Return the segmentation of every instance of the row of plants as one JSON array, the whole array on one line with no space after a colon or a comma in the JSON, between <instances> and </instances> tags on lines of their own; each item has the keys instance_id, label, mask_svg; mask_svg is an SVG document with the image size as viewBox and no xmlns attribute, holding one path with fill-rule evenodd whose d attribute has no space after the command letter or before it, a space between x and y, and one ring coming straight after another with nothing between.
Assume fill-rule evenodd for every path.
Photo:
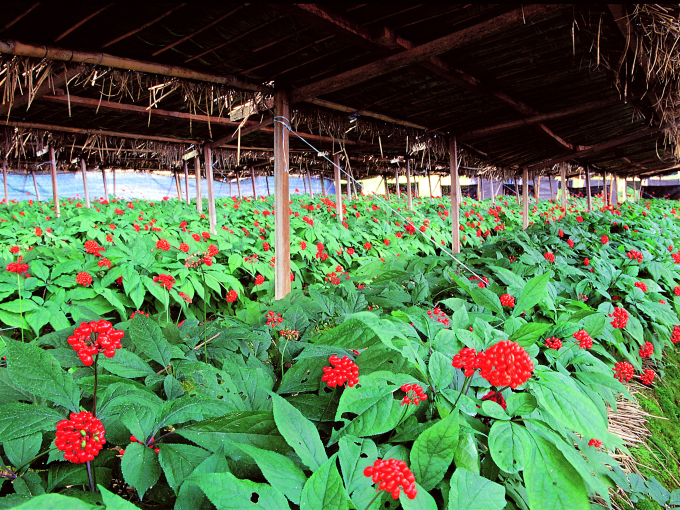
<instances>
[{"instance_id":1,"label":"row of plants","mask_svg":"<svg viewBox=\"0 0 680 510\"><path fill-rule=\"evenodd\" d=\"M586 213L575 199L564 216L553 202L536 204L533 227L524 232L514 203L466 202L462 212L466 249L455 260L439 247L449 239L446 199L422 199L407 213L402 204L365 196L347 205L345 228L333 216L335 209L323 198L298 198L291 206L294 291L283 300L273 302L270 235L273 221L267 200L221 203L217 235L202 235L205 222L179 202L97 203L98 211L67 204L61 219L43 220L48 204L12 204L13 219L5 224L7 265L1 320L14 329L0 340L0 425L2 508L128 508L151 505L181 509L378 509L587 509L594 502L611 507L610 489L624 490L633 502L650 498L661 505L680 505L680 492L667 491L655 478L624 473L612 455L629 452L620 439L607 430L607 405L615 409L618 395L631 396L623 383L635 378L651 387L663 376L663 352L680 340L680 260L674 203L657 200ZM58 310L64 318L34 326L32 312ZM642 367L648 357L658 369Z\"/></svg>"}]
</instances>

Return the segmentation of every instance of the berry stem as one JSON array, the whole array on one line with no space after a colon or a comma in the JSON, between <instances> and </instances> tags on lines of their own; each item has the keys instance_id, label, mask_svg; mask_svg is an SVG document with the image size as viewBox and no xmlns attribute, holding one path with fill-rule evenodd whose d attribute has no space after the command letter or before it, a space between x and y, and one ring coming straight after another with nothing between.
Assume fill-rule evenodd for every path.
<instances>
[{"instance_id":1,"label":"berry stem","mask_svg":"<svg viewBox=\"0 0 680 510\"><path fill-rule=\"evenodd\" d=\"M54 447L40 453L31 459L20 466L16 471L16 473L20 473L23 468L30 465L32 462L58 448Z\"/></svg>"},{"instance_id":2,"label":"berry stem","mask_svg":"<svg viewBox=\"0 0 680 510\"><path fill-rule=\"evenodd\" d=\"M463 394L467 394L467 392L471 383L473 376L469 376L471 377L467 377L463 387L453 406L453 410L455 410Z\"/></svg>"},{"instance_id":3,"label":"berry stem","mask_svg":"<svg viewBox=\"0 0 680 510\"><path fill-rule=\"evenodd\" d=\"M382 494L378 491L376 495L374 497L366 507L365 510L368 510L371 506L378 498L378 497Z\"/></svg>"},{"instance_id":4,"label":"berry stem","mask_svg":"<svg viewBox=\"0 0 680 510\"><path fill-rule=\"evenodd\" d=\"M91 465L90 461L87 461L86 464L89 482L90 482L90 489L94 494L95 490L94 488L95 482L95 478L94 471L95 470L91 469Z\"/></svg>"},{"instance_id":5,"label":"berry stem","mask_svg":"<svg viewBox=\"0 0 680 510\"><path fill-rule=\"evenodd\" d=\"M93 369L94 367L94 379L93 402L93 406L92 415L96 417L96 401L98 382L98 372L97 367L98 355L100 354L96 354L94 358Z\"/></svg>"},{"instance_id":6,"label":"berry stem","mask_svg":"<svg viewBox=\"0 0 680 510\"><path fill-rule=\"evenodd\" d=\"M496 395L500 394L507 389L510 388L510 385L506 385L500 389L495 391L486 397L487 400L489 400L493 399Z\"/></svg>"},{"instance_id":7,"label":"berry stem","mask_svg":"<svg viewBox=\"0 0 680 510\"><path fill-rule=\"evenodd\" d=\"M20 282L20 276L18 271L16 272L17 276L17 280L18 290L19 300L20 316L20 326L22 342L23 344L24 340L23 324L21 324L23 322L22 305L21 287Z\"/></svg>"}]
</instances>

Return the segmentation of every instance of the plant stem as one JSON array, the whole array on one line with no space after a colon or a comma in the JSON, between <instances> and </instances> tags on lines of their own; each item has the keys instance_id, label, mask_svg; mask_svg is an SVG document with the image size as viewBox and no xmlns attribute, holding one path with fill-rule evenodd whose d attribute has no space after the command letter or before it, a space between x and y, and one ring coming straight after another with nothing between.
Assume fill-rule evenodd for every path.
<instances>
[{"instance_id":1,"label":"plant stem","mask_svg":"<svg viewBox=\"0 0 680 510\"><path fill-rule=\"evenodd\" d=\"M202 278L203 294L203 300L204 322L204 362L207 363L207 296L205 282L205 274L203 270L203 265L200 266Z\"/></svg>"},{"instance_id":2,"label":"plant stem","mask_svg":"<svg viewBox=\"0 0 680 510\"><path fill-rule=\"evenodd\" d=\"M169 323L169 290L166 289L166 323Z\"/></svg>"},{"instance_id":3,"label":"plant stem","mask_svg":"<svg viewBox=\"0 0 680 510\"><path fill-rule=\"evenodd\" d=\"M58 448L54 447L40 453L19 467L16 471L16 473L18 473L25 467L31 464L32 462L45 455Z\"/></svg>"},{"instance_id":4,"label":"plant stem","mask_svg":"<svg viewBox=\"0 0 680 510\"><path fill-rule=\"evenodd\" d=\"M374 497L366 507L365 510L368 510L374 502L378 499L381 494L379 491L378 491L376 495Z\"/></svg>"},{"instance_id":5,"label":"plant stem","mask_svg":"<svg viewBox=\"0 0 680 510\"><path fill-rule=\"evenodd\" d=\"M18 291L19 297L20 319L20 327L21 333L22 343L24 342L23 323L22 305L22 301L20 281L20 276L18 271L17 273L17 277Z\"/></svg>"},{"instance_id":6,"label":"plant stem","mask_svg":"<svg viewBox=\"0 0 680 510\"><path fill-rule=\"evenodd\" d=\"M501 388L502 389L497 390L491 394L486 398L486 400L490 400L491 399L497 395L500 394L507 389L510 388L510 385L507 385Z\"/></svg>"},{"instance_id":7,"label":"plant stem","mask_svg":"<svg viewBox=\"0 0 680 510\"><path fill-rule=\"evenodd\" d=\"M93 402L93 408L92 413L96 418L96 398L98 382L97 365L98 358L98 354L97 354L94 359L94 365L93 363L94 371L94 379Z\"/></svg>"},{"instance_id":8,"label":"plant stem","mask_svg":"<svg viewBox=\"0 0 680 510\"><path fill-rule=\"evenodd\" d=\"M94 486L94 482L93 469L91 469L91 465L90 461L87 461L86 464L89 482L90 482L90 488L91 492L95 492Z\"/></svg>"},{"instance_id":9,"label":"plant stem","mask_svg":"<svg viewBox=\"0 0 680 510\"><path fill-rule=\"evenodd\" d=\"M473 376L469 376L471 377L466 377L466 380L462 389L453 406L454 411L455 410L457 405L464 393L466 394L468 389L471 383Z\"/></svg>"}]
</instances>

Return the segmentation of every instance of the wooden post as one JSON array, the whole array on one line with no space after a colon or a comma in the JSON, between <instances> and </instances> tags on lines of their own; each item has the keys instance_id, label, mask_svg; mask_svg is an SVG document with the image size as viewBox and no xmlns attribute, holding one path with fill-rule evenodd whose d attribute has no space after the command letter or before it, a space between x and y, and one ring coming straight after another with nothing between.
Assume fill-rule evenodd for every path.
<instances>
[{"instance_id":1,"label":"wooden post","mask_svg":"<svg viewBox=\"0 0 680 510\"><path fill-rule=\"evenodd\" d=\"M183 163L183 167L185 183L186 199L186 204L190 204L189 188L188 181L189 177L188 170L188 164L186 160L184 160Z\"/></svg>"},{"instance_id":2,"label":"wooden post","mask_svg":"<svg viewBox=\"0 0 680 510\"><path fill-rule=\"evenodd\" d=\"M300 170L300 177L302 178L303 182L303 188L304 194L306 194L308 193L307 188L307 184L305 176L301 169Z\"/></svg>"},{"instance_id":3,"label":"wooden post","mask_svg":"<svg viewBox=\"0 0 680 510\"><path fill-rule=\"evenodd\" d=\"M562 204L561 208L562 212L566 213L567 203L567 195L568 193L566 183L566 166L563 162L560 165L560 171L562 196L561 200Z\"/></svg>"},{"instance_id":4,"label":"wooden post","mask_svg":"<svg viewBox=\"0 0 680 510\"><path fill-rule=\"evenodd\" d=\"M314 193L313 193L311 177L309 170L307 170L307 178L309 185L309 190L310 198L313 199L314 197Z\"/></svg>"},{"instance_id":5,"label":"wooden post","mask_svg":"<svg viewBox=\"0 0 680 510\"><path fill-rule=\"evenodd\" d=\"M182 200L181 193L181 189L180 182L178 177L178 173L175 169L174 171L174 177L178 199L179 200L181 201Z\"/></svg>"},{"instance_id":6,"label":"wooden post","mask_svg":"<svg viewBox=\"0 0 680 510\"><path fill-rule=\"evenodd\" d=\"M254 168L252 166L250 169L251 174L251 178L253 194L253 198L256 199L257 197L256 191L255 176Z\"/></svg>"},{"instance_id":7,"label":"wooden post","mask_svg":"<svg viewBox=\"0 0 680 510\"><path fill-rule=\"evenodd\" d=\"M494 182L493 175L491 172L490 177L490 185L492 204L496 205L495 204L495 195L496 195L494 187Z\"/></svg>"},{"instance_id":8,"label":"wooden post","mask_svg":"<svg viewBox=\"0 0 680 510\"><path fill-rule=\"evenodd\" d=\"M615 185L616 184L615 177L613 173L611 173L610 176L610 196L609 205L616 205L617 201L617 196L618 194Z\"/></svg>"},{"instance_id":9,"label":"wooden post","mask_svg":"<svg viewBox=\"0 0 680 510\"><path fill-rule=\"evenodd\" d=\"M460 253L460 233L459 210L459 198L458 193L459 183L458 168L457 145L457 141L455 136L451 136L449 147L450 163L451 189L450 193L451 197L452 236L452 253Z\"/></svg>"},{"instance_id":10,"label":"wooden post","mask_svg":"<svg viewBox=\"0 0 680 510\"><path fill-rule=\"evenodd\" d=\"M482 200L482 179L478 176L477 178L476 176L477 194L477 200L480 201Z\"/></svg>"},{"instance_id":11,"label":"wooden post","mask_svg":"<svg viewBox=\"0 0 680 510\"><path fill-rule=\"evenodd\" d=\"M34 185L35 190L37 199L37 201L41 201L39 191L37 184L37 181L35 176L35 172L33 171L31 171L32 178Z\"/></svg>"},{"instance_id":12,"label":"wooden post","mask_svg":"<svg viewBox=\"0 0 680 510\"><path fill-rule=\"evenodd\" d=\"M549 178L550 196L550 200L554 199L553 198L553 193L552 176L550 175L547 177Z\"/></svg>"},{"instance_id":13,"label":"wooden post","mask_svg":"<svg viewBox=\"0 0 680 510\"><path fill-rule=\"evenodd\" d=\"M513 178L513 179L515 191L516 199L518 206L520 203L519 194L519 190L518 181L516 177Z\"/></svg>"},{"instance_id":14,"label":"wooden post","mask_svg":"<svg viewBox=\"0 0 680 510\"><path fill-rule=\"evenodd\" d=\"M384 174L383 176L384 180L385 192L385 194L388 200L390 200L390 195L388 183L387 178Z\"/></svg>"},{"instance_id":15,"label":"wooden post","mask_svg":"<svg viewBox=\"0 0 680 510\"><path fill-rule=\"evenodd\" d=\"M341 224L343 220L341 188L340 171L340 166L339 154L334 154L334 166L335 188L336 210L336 216Z\"/></svg>"},{"instance_id":16,"label":"wooden post","mask_svg":"<svg viewBox=\"0 0 680 510\"><path fill-rule=\"evenodd\" d=\"M55 217L60 218L60 207L58 190L57 183L57 174L55 153L54 148L51 143L49 146L49 152L51 172L53 195Z\"/></svg>"},{"instance_id":17,"label":"wooden post","mask_svg":"<svg viewBox=\"0 0 680 510\"><path fill-rule=\"evenodd\" d=\"M232 191L232 182L231 178L228 179L229 187L229 196L231 197L233 196Z\"/></svg>"},{"instance_id":18,"label":"wooden post","mask_svg":"<svg viewBox=\"0 0 680 510\"><path fill-rule=\"evenodd\" d=\"M113 178L113 188L114 200L116 197L116 169L115 166L112 170Z\"/></svg>"},{"instance_id":19,"label":"wooden post","mask_svg":"<svg viewBox=\"0 0 680 510\"><path fill-rule=\"evenodd\" d=\"M290 116L288 99L286 91L276 90L274 97L274 114L276 119L281 119L274 124L274 148L275 196L275 299L281 299L290 293L291 286L290 275L290 231L289 178L289 130L281 123L286 121Z\"/></svg>"},{"instance_id":20,"label":"wooden post","mask_svg":"<svg viewBox=\"0 0 680 510\"><path fill-rule=\"evenodd\" d=\"M412 210L413 206L412 193L411 178L410 165L408 160L406 161L407 195L407 206L409 210Z\"/></svg>"},{"instance_id":21,"label":"wooden post","mask_svg":"<svg viewBox=\"0 0 680 510\"><path fill-rule=\"evenodd\" d=\"M108 186L106 178L105 169L103 166L101 167L103 183L104 188L105 200L108 200L109 196L108 195Z\"/></svg>"},{"instance_id":22,"label":"wooden post","mask_svg":"<svg viewBox=\"0 0 680 510\"><path fill-rule=\"evenodd\" d=\"M627 177L624 177L623 180L623 193L621 199L618 201L622 203L627 201Z\"/></svg>"},{"instance_id":23,"label":"wooden post","mask_svg":"<svg viewBox=\"0 0 680 510\"><path fill-rule=\"evenodd\" d=\"M523 226L523 230L527 229L529 225L528 211L529 209L528 186L528 179L529 181L528 173L528 169L524 167L522 181L523 181L522 196L522 212Z\"/></svg>"},{"instance_id":24,"label":"wooden post","mask_svg":"<svg viewBox=\"0 0 680 510\"><path fill-rule=\"evenodd\" d=\"M216 234L216 218L215 201L213 181L213 169L211 149L211 144L204 144L204 163L206 171L209 217L210 233L214 235Z\"/></svg>"},{"instance_id":25,"label":"wooden post","mask_svg":"<svg viewBox=\"0 0 680 510\"><path fill-rule=\"evenodd\" d=\"M8 190L7 175L7 169L6 160L3 160L2 164L3 182L4 194L5 206L9 206Z\"/></svg>"},{"instance_id":26,"label":"wooden post","mask_svg":"<svg viewBox=\"0 0 680 510\"><path fill-rule=\"evenodd\" d=\"M399 199L401 195L399 183L399 167L397 167L395 171L395 177L396 195Z\"/></svg>"},{"instance_id":27,"label":"wooden post","mask_svg":"<svg viewBox=\"0 0 680 510\"><path fill-rule=\"evenodd\" d=\"M271 195L269 183L268 178L268 170L267 173L265 176L266 183L267 195L269 196Z\"/></svg>"},{"instance_id":28,"label":"wooden post","mask_svg":"<svg viewBox=\"0 0 680 510\"><path fill-rule=\"evenodd\" d=\"M321 186L323 196L324 195L326 195L326 192L325 179L322 171L320 174Z\"/></svg>"},{"instance_id":29,"label":"wooden post","mask_svg":"<svg viewBox=\"0 0 680 510\"><path fill-rule=\"evenodd\" d=\"M347 190L346 188L347 198L349 202L352 198L351 185L351 170L349 167L349 160L347 160L348 165L347 166L346 176Z\"/></svg>"},{"instance_id":30,"label":"wooden post","mask_svg":"<svg viewBox=\"0 0 680 510\"><path fill-rule=\"evenodd\" d=\"M239 171L235 171L235 175L239 197L242 201L242 193L240 183L240 178L238 172Z\"/></svg>"},{"instance_id":31,"label":"wooden post","mask_svg":"<svg viewBox=\"0 0 680 510\"><path fill-rule=\"evenodd\" d=\"M540 199L540 192L541 176L537 176L534 180L534 188L535 200L537 205Z\"/></svg>"},{"instance_id":32,"label":"wooden post","mask_svg":"<svg viewBox=\"0 0 680 510\"><path fill-rule=\"evenodd\" d=\"M85 158L81 156L80 161L84 188L85 204L86 208L91 208L90 201L89 192L87 178L87 166Z\"/></svg>"},{"instance_id":33,"label":"wooden post","mask_svg":"<svg viewBox=\"0 0 680 510\"><path fill-rule=\"evenodd\" d=\"M198 213L202 213L203 208L202 206L201 183L200 159L197 151L195 158L194 156L195 169L196 191L196 205Z\"/></svg>"},{"instance_id":34,"label":"wooden post","mask_svg":"<svg viewBox=\"0 0 680 510\"><path fill-rule=\"evenodd\" d=\"M591 183L589 165L585 165L585 174L586 186L587 204L587 208L589 212L592 211L592 204Z\"/></svg>"}]
</instances>

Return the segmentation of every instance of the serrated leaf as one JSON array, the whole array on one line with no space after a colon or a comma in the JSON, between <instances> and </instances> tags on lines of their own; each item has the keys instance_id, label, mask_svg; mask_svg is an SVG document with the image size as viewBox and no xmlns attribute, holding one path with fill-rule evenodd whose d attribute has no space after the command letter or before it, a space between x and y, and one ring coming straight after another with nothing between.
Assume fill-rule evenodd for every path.
<instances>
[{"instance_id":1,"label":"serrated leaf","mask_svg":"<svg viewBox=\"0 0 680 510\"><path fill-rule=\"evenodd\" d=\"M116 351L116 355L112 358L100 357L98 364L113 374L125 378L130 378L145 377L155 373L148 364L137 355L126 349L120 349Z\"/></svg>"},{"instance_id":2,"label":"serrated leaf","mask_svg":"<svg viewBox=\"0 0 680 510\"><path fill-rule=\"evenodd\" d=\"M516 342L525 349L536 343L553 325L546 323L535 323L531 322L523 325L509 337L509 340Z\"/></svg>"},{"instance_id":3,"label":"serrated leaf","mask_svg":"<svg viewBox=\"0 0 680 510\"><path fill-rule=\"evenodd\" d=\"M336 455L334 455L329 459L314 472L305 485L301 493L300 510L313 510L330 508L340 510L347 510L349 498L343 486L342 480L336 466Z\"/></svg>"},{"instance_id":4,"label":"serrated leaf","mask_svg":"<svg viewBox=\"0 0 680 510\"><path fill-rule=\"evenodd\" d=\"M212 474L204 474L190 479L199 486L218 510L239 510L252 509L275 510L289 510L289 505L284 495L274 488L266 484L256 483L249 480L240 480L230 473L214 473Z\"/></svg>"},{"instance_id":5,"label":"serrated leaf","mask_svg":"<svg viewBox=\"0 0 680 510\"><path fill-rule=\"evenodd\" d=\"M121 463L121 470L126 483L130 485L136 489L141 500L148 489L158 482L161 474L161 467L158 460L158 456L153 450L138 443L131 443L125 450Z\"/></svg>"},{"instance_id":6,"label":"serrated leaf","mask_svg":"<svg viewBox=\"0 0 680 510\"><path fill-rule=\"evenodd\" d=\"M58 422L66 417L54 409L33 405L21 403L10 403L0 407L0 443L31 434L42 431L54 430ZM20 416L20 421L16 418Z\"/></svg>"},{"instance_id":7,"label":"serrated leaf","mask_svg":"<svg viewBox=\"0 0 680 510\"><path fill-rule=\"evenodd\" d=\"M158 459L168 482L168 484L173 490L177 494L183 482L195 469L199 465L209 457L211 453L202 448L190 445L178 444L168 444L162 443L158 445L159 451Z\"/></svg>"},{"instance_id":8,"label":"serrated leaf","mask_svg":"<svg viewBox=\"0 0 680 510\"><path fill-rule=\"evenodd\" d=\"M403 491L400 492L399 499L401 505L404 510L437 510L437 505L435 500L429 492L427 491L416 482L417 493L415 499L409 499Z\"/></svg>"},{"instance_id":9,"label":"serrated leaf","mask_svg":"<svg viewBox=\"0 0 680 510\"><path fill-rule=\"evenodd\" d=\"M473 287L469 289L472 298L476 304L496 313L502 313L503 309L499 298L496 294L485 288L481 289L477 287Z\"/></svg>"},{"instance_id":10,"label":"serrated leaf","mask_svg":"<svg viewBox=\"0 0 680 510\"><path fill-rule=\"evenodd\" d=\"M512 393L508 398L506 404L507 406L506 411L508 415L512 416L525 415L530 414L537 408L537 402L535 397L529 393Z\"/></svg>"},{"instance_id":11,"label":"serrated leaf","mask_svg":"<svg viewBox=\"0 0 680 510\"><path fill-rule=\"evenodd\" d=\"M101 507L89 504L79 499L58 494L44 494L31 499L18 506L12 507L16 510L62 510L66 508L70 510L93 510Z\"/></svg>"},{"instance_id":12,"label":"serrated leaf","mask_svg":"<svg viewBox=\"0 0 680 510\"><path fill-rule=\"evenodd\" d=\"M411 470L417 481L427 490L433 489L443 478L453 459L459 438L458 411L451 413L445 418L422 433L415 441L410 454Z\"/></svg>"},{"instance_id":13,"label":"serrated leaf","mask_svg":"<svg viewBox=\"0 0 680 510\"><path fill-rule=\"evenodd\" d=\"M526 283L521 293L513 310L513 316L519 315L523 312L531 309L543 299L548 297L547 289L547 285L550 279L550 273L545 273L534 277Z\"/></svg>"},{"instance_id":14,"label":"serrated leaf","mask_svg":"<svg viewBox=\"0 0 680 510\"><path fill-rule=\"evenodd\" d=\"M117 495L110 492L100 485L97 486L102 497L103 502L106 507L106 510L138 510L138 507L126 500Z\"/></svg>"},{"instance_id":15,"label":"serrated leaf","mask_svg":"<svg viewBox=\"0 0 680 510\"><path fill-rule=\"evenodd\" d=\"M481 476L470 472L465 469L456 469L450 480L450 488L448 506L448 510L457 510L461 509L472 510L501 510L506 506L505 493L504 487Z\"/></svg>"},{"instance_id":16,"label":"serrated leaf","mask_svg":"<svg viewBox=\"0 0 680 510\"><path fill-rule=\"evenodd\" d=\"M168 364L172 356L172 349L170 344L163 336L162 331L157 323L151 319L141 314L136 314L130 323L128 330L132 343L150 358L162 365L165 368Z\"/></svg>"},{"instance_id":17,"label":"serrated leaf","mask_svg":"<svg viewBox=\"0 0 680 510\"><path fill-rule=\"evenodd\" d=\"M38 452L42 443L42 433L36 431L35 433L7 441L3 442L4 451L10 463L14 466L20 466L32 459Z\"/></svg>"},{"instance_id":18,"label":"serrated leaf","mask_svg":"<svg viewBox=\"0 0 680 510\"><path fill-rule=\"evenodd\" d=\"M489 450L494 461L502 470L512 474L516 473L525 469L527 463L531 460L533 452L533 444L529 435L525 428L517 424L510 422L497 421L492 425L489 435Z\"/></svg>"}]
</instances>

